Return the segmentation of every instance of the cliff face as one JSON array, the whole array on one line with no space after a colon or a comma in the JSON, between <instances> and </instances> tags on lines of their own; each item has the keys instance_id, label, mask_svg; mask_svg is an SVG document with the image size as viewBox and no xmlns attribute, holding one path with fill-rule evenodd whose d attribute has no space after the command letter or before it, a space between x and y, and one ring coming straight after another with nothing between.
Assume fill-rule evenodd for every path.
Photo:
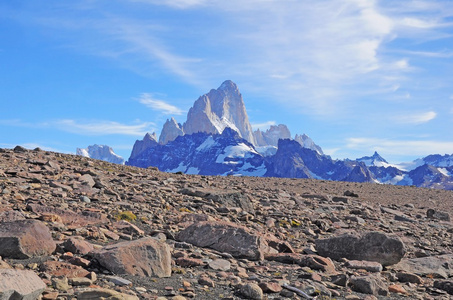
<instances>
[{"instance_id":1,"label":"cliff face","mask_svg":"<svg viewBox=\"0 0 453 300\"><path fill-rule=\"evenodd\" d=\"M180 136L184 135L184 133L182 127L176 121L173 117L171 119L166 121L164 125L161 133L159 139L159 144L166 144L171 141L175 140L178 136Z\"/></svg>"},{"instance_id":2,"label":"cliff face","mask_svg":"<svg viewBox=\"0 0 453 300\"><path fill-rule=\"evenodd\" d=\"M154 147L158 145L156 135L155 133L151 134L147 133L146 134L142 140L136 140L133 147L129 160L135 158L145 150L149 148Z\"/></svg>"},{"instance_id":3,"label":"cliff face","mask_svg":"<svg viewBox=\"0 0 453 300\"><path fill-rule=\"evenodd\" d=\"M221 134L226 127L232 128L238 132L240 136L254 145L256 144L251 125L249 121L244 102L242 97L236 84L227 79L217 90L212 90L198 99L188 113L187 120L182 127L185 134L191 134L201 132L216 134Z\"/></svg>"},{"instance_id":4,"label":"cliff face","mask_svg":"<svg viewBox=\"0 0 453 300\"><path fill-rule=\"evenodd\" d=\"M291 134L289 130L286 125L282 124L278 124L280 125L273 125L268 129L264 132L260 131L259 129L254 132L254 134L256 141L257 146L277 146L278 144L278 140L281 139L289 139L291 138Z\"/></svg>"}]
</instances>

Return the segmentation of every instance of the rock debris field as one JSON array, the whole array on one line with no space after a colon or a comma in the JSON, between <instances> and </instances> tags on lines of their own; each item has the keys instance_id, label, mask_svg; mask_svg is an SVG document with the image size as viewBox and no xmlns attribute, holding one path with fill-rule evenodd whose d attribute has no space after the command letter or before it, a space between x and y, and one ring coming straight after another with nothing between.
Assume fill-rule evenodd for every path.
<instances>
[{"instance_id":1,"label":"rock debris field","mask_svg":"<svg viewBox=\"0 0 453 300\"><path fill-rule=\"evenodd\" d=\"M453 299L453 224L449 221L452 215L453 192L407 187L300 179L204 176L163 173L154 168L143 169L119 165L72 155L18 148L0 150L0 299L361 299Z\"/></svg>"}]
</instances>

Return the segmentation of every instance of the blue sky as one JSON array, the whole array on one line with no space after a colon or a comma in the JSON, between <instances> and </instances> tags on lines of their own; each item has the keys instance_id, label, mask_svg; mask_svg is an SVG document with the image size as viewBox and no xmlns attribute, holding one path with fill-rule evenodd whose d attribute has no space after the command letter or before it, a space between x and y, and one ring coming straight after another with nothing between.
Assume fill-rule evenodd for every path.
<instances>
[{"instance_id":1,"label":"blue sky","mask_svg":"<svg viewBox=\"0 0 453 300\"><path fill-rule=\"evenodd\" d=\"M435 153L453 154L453 0L404 1L334 0L311 1L277 0L220 1L216 0L137 0L23 1L0 2L0 97L2 105L0 120L0 147L10 148L21 145L74 154L75 149L97 143L110 145L120 155L127 159L136 139L141 139L147 131L159 133L165 120L173 116L179 122L185 122L187 112L197 98L229 78L237 84L244 98L250 121L255 128L265 129L271 124L286 124L293 135L306 133L333 158L357 158L377 151L390 162L402 162Z\"/></svg>"}]
</instances>

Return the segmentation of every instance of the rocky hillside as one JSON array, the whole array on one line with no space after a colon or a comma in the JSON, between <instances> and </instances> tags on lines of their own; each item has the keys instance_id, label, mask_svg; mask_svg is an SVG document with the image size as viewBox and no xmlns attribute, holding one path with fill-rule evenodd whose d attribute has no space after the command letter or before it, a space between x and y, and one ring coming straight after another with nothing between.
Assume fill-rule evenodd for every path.
<instances>
[{"instance_id":1,"label":"rocky hillside","mask_svg":"<svg viewBox=\"0 0 453 300\"><path fill-rule=\"evenodd\" d=\"M113 164L88 158L17 147L13 149L0 149L0 281L0 299L59 299L342 299L450 299L453 294L453 225L451 221L453 192L411 187L301 179L205 176L165 173L152 168L145 169Z\"/></svg>"}]
</instances>

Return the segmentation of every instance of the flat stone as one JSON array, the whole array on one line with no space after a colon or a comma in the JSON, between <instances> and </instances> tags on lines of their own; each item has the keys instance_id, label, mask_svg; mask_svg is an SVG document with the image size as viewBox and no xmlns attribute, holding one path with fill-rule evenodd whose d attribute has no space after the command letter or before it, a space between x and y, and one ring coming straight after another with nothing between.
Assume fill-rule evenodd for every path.
<instances>
[{"instance_id":1,"label":"flat stone","mask_svg":"<svg viewBox=\"0 0 453 300\"><path fill-rule=\"evenodd\" d=\"M209 267L215 270L226 271L230 270L231 266L231 264L228 260L220 259L216 259L214 260L213 260L208 263Z\"/></svg>"},{"instance_id":2,"label":"flat stone","mask_svg":"<svg viewBox=\"0 0 453 300\"><path fill-rule=\"evenodd\" d=\"M68 210L61 209L53 207L36 204L31 203L27 205L27 210L31 211L37 214L54 214L59 216L64 224L71 228L75 228L89 225L104 224L108 222L106 215L99 212L95 210L91 210L87 209L83 211L78 213Z\"/></svg>"},{"instance_id":3,"label":"flat stone","mask_svg":"<svg viewBox=\"0 0 453 300\"><path fill-rule=\"evenodd\" d=\"M252 260L261 260L264 258L264 254L272 251L263 235L248 228L232 223L223 221L221 222L200 222L192 224L177 235L177 239L183 242L187 242L199 247L207 247L222 252L230 253L232 255L237 258L246 258ZM273 252L278 252L274 248Z\"/></svg>"},{"instance_id":4,"label":"flat stone","mask_svg":"<svg viewBox=\"0 0 453 300\"><path fill-rule=\"evenodd\" d=\"M43 292L46 288L46 284L39 278L39 276L32 271L25 270L5 269L0 269L0 299L18 299L31 300L38 299Z\"/></svg>"},{"instance_id":5,"label":"flat stone","mask_svg":"<svg viewBox=\"0 0 453 300\"><path fill-rule=\"evenodd\" d=\"M204 266L205 264L201 259L184 257L180 257L175 260L175 264L180 266L183 267L191 267Z\"/></svg>"},{"instance_id":6,"label":"flat stone","mask_svg":"<svg viewBox=\"0 0 453 300\"><path fill-rule=\"evenodd\" d=\"M240 289L240 293L248 299L258 300L262 300L264 297L262 289L257 284L253 283L249 283L242 285L242 287Z\"/></svg>"},{"instance_id":7,"label":"flat stone","mask_svg":"<svg viewBox=\"0 0 453 300\"><path fill-rule=\"evenodd\" d=\"M348 261L346 264L347 267L353 269L361 269L372 272L380 272L383 270L383 266L380 263L371 261L366 261L350 260L352 261Z\"/></svg>"},{"instance_id":8,"label":"flat stone","mask_svg":"<svg viewBox=\"0 0 453 300\"><path fill-rule=\"evenodd\" d=\"M17 221L1 223L0 230L0 256L7 258L25 259L40 256L47 256L53 253L56 248L56 244L53 240L50 232L47 226L43 223L37 220L19 220Z\"/></svg>"},{"instance_id":9,"label":"flat stone","mask_svg":"<svg viewBox=\"0 0 453 300\"><path fill-rule=\"evenodd\" d=\"M371 275L369 276L362 276L356 277L354 276L350 278L350 283L352 290L360 293L384 296L388 296L388 289L385 284L380 278L376 276Z\"/></svg>"},{"instance_id":10,"label":"flat stone","mask_svg":"<svg viewBox=\"0 0 453 300\"><path fill-rule=\"evenodd\" d=\"M101 299L124 300L138 300L140 299L136 296L126 294L117 292L118 291L102 288L87 288L77 293L77 299L80 300L90 300Z\"/></svg>"},{"instance_id":11,"label":"flat stone","mask_svg":"<svg viewBox=\"0 0 453 300\"><path fill-rule=\"evenodd\" d=\"M63 248L64 247L66 251L69 251L75 254L80 254L84 255L94 250L94 246L90 243L82 239L73 237L69 237L63 244Z\"/></svg>"},{"instance_id":12,"label":"flat stone","mask_svg":"<svg viewBox=\"0 0 453 300\"><path fill-rule=\"evenodd\" d=\"M105 278L116 285L123 286L127 286L132 285L132 282L124 278L117 276L106 276Z\"/></svg>"},{"instance_id":13,"label":"flat stone","mask_svg":"<svg viewBox=\"0 0 453 300\"><path fill-rule=\"evenodd\" d=\"M41 264L40 269L43 272L45 272L53 276L65 276L69 278L81 277L85 277L90 274L90 272L79 266L73 265L65 262L55 261L46 261Z\"/></svg>"},{"instance_id":14,"label":"flat stone","mask_svg":"<svg viewBox=\"0 0 453 300\"><path fill-rule=\"evenodd\" d=\"M449 277L453 276L453 267L449 267L453 265L453 254L447 254L445 255L424 257L408 259L402 259L401 262L396 265L392 266L393 269L411 273L416 274L420 276L432 276L435 278L442 278L446 279Z\"/></svg>"},{"instance_id":15,"label":"flat stone","mask_svg":"<svg viewBox=\"0 0 453 300\"><path fill-rule=\"evenodd\" d=\"M23 213L18 211L12 210L6 210L8 211L0 212L0 223L3 222L10 222L20 220L25 220L25 217Z\"/></svg>"},{"instance_id":16,"label":"flat stone","mask_svg":"<svg viewBox=\"0 0 453 300\"><path fill-rule=\"evenodd\" d=\"M346 234L325 239L319 239L315 241L317 250L319 255L331 258L337 260L344 258L355 260L375 261L380 263L384 266L392 265L398 263L403 257L406 251L403 243L398 237L390 236L384 233L378 232L369 232L359 236L360 235Z\"/></svg>"},{"instance_id":17,"label":"flat stone","mask_svg":"<svg viewBox=\"0 0 453 300\"><path fill-rule=\"evenodd\" d=\"M94 253L94 257L102 266L116 274L126 274L150 277L150 276L159 277L167 277L171 276L171 255L169 246L150 237L147 237L136 240L123 242L107 246Z\"/></svg>"}]
</instances>

